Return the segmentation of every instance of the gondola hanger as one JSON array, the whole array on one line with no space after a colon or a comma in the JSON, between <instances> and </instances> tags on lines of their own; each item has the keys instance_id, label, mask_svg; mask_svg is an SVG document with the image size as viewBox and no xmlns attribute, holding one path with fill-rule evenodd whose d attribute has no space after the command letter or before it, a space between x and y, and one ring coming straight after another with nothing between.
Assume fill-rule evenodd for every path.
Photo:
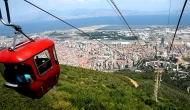
<instances>
[{"instance_id":1,"label":"gondola hanger","mask_svg":"<svg viewBox=\"0 0 190 110\"><path fill-rule=\"evenodd\" d=\"M8 23L5 22L2 17L1 10L0 11L0 20L5 26L9 26L15 29L15 34L19 34L20 33L24 35L29 40L16 44L16 36L14 37L13 46L0 51L0 72L4 78L7 82L4 85L9 88L13 89L19 93L28 97L38 99L45 95L49 90L57 84L59 78L60 70L60 66L57 57L54 42L51 40L46 38L44 39L34 39L30 38L23 32L21 27L18 25L12 24L11 22L8 4L8 0L4 0L7 14Z\"/></svg>"}]
</instances>

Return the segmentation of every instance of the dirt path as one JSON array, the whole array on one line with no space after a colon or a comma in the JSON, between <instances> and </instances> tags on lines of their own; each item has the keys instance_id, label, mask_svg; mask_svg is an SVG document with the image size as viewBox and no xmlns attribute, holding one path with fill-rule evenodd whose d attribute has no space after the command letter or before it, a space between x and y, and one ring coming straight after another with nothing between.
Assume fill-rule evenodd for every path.
<instances>
[{"instance_id":1,"label":"dirt path","mask_svg":"<svg viewBox=\"0 0 190 110\"><path fill-rule=\"evenodd\" d=\"M128 77L125 78L127 78L132 82L136 89L138 86L139 86L137 82L134 80Z\"/></svg>"}]
</instances>

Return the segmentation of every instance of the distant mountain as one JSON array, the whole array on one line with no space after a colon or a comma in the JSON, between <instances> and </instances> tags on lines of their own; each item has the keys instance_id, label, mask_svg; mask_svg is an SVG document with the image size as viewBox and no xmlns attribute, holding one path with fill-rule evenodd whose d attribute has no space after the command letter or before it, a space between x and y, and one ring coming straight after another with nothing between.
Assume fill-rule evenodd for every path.
<instances>
[{"instance_id":1,"label":"distant mountain","mask_svg":"<svg viewBox=\"0 0 190 110\"><path fill-rule=\"evenodd\" d=\"M113 9L74 9L72 10L66 10L62 11L58 10L51 10L47 11L63 19L75 19L84 18L95 17L112 16L117 16L117 15ZM14 20L17 21L32 21L49 20L56 20L53 17L43 12L40 12L36 13L29 13L26 15L22 15L13 17ZM164 15L169 13L166 11L148 11L130 10L121 10L122 14L125 15L129 16L138 15ZM171 14L180 14L180 11L172 11ZM190 11L185 10L184 14L190 14Z\"/></svg>"}]
</instances>

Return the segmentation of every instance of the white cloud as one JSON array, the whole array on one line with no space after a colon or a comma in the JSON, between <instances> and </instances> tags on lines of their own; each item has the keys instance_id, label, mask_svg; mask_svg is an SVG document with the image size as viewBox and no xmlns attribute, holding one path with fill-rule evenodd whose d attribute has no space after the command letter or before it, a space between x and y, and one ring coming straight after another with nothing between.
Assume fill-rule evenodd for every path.
<instances>
[{"instance_id":1,"label":"white cloud","mask_svg":"<svg viewBox=\"0 0 190 110\"><path fill-rule=\"evenodd\" d=\"M149 0L152 2L165 2L170 0Z\"/></svg>"},{"instance_id":2,"label":"white cloud","mask_svg":"<svg viewBox=\"0 0 190 110\"><path fill-rule=\"evenodd\" d=\"M81 2L85 3L83 2L89 2L98 1L100 0L57 0L57 2L62 3L76 3L78 2L83 3ZM54 0L54 1L55 1L56 0Z\"/></svg>"},{"instance_id":3,"label":"white cloud","mask_svg":"<svg viewBox=\"0 0 190 110\"><path fill-rule=\"evenodd\" d=\"M79 3L90 2L101 1L99 0L30 0L31 2L42 3L55 3L53 4L62 3L66 3L64 4L71 3Z\"/></svg>"},{"instance_id":4,"label":"white cloud","mask_svg":"<svg viewBox=\"0 0 190 110\"><path fill-rule=\"evenodd\" d=\"M92 4L96 4L100 3L100 0L27 0L30 1L32 3L45 9L52 10L64 10L69 9L84 8L95 7L97 6Z\"/></svg>"}]
</instances>

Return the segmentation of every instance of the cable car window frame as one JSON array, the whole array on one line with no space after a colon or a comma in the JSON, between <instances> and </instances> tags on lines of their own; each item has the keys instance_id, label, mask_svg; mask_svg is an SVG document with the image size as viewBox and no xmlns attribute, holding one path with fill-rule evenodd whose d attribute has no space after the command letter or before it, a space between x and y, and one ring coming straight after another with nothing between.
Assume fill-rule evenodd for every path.
<instances>
[{"instance_id":1,"label":"cable car window frame","mask_svg":"<svg viewBox=\"0 0 190 110\"><path fill-rule=\"evenodd\" d=\"M59 65L59 63L56 51L55 47L54 46L53 51L54 59L57 65Z\"/></svg>"},{"instance_id":2,"label":"cable car window frame","mask_svg":"<svg viewBox=\"0 0 190 110\"><path fill-rule=\"evenodd\" d=\"M45 50L44 50L36 55L34 57L34 61L39 75L40 76L46 75L44 74L46 73L53 68L53 66L50 53L48 49L47 49ZM40 62L37 62L37 59L41 59L37 57L41 54L44 54L45 53L47 60L46 62L44 58L44 60L42 60L41 64L37 64ZM42 72L40 68L45 65L46 63L47 65L46 64L47 67L43 70L42 68ZM49 64L51 65L48 65Z\"/></svg>"},{"instance_id":3,"label":"cable car window frame","mask_svg":"<svg viewBox=\"0 0 190 110\"><path fill-rule=\"evenodd\" d=\"M25 63L20 63L19 65L21 64L21 65L24 65L25 66L25 69L27 67L27 69L26 70L31 70L26 72L24 72L23 73L22 72L20 74L24 78L24 82L20 82L21 84L31 84L34 83L36 81L36 77L32 68L31 65ZM29 78L30 81L29 82L26 80L25 74L28 74L31 77ZM30 78L32 78L33 81L30 80ZM28 66L28 67L27 67Z\"/></svg>"},{"instance_id":4,"label":"cable car window frame","mask_svg":"<svg viewBox=\"0 0 190 110\"><path fill-rule=\"evenodd\" d=\"M8 82L6 78L5 80L7 81L7 85L8 84L15 84L17 85L24 84L26 85L34 83L36 80L36 75L35 77L34 72L31 66L32 65L30 65L26 63L13 63L15 64L7 63L0 63L0 72L4 78L6 77L7 78L5 74L9 74L10 75L8 76L13 78L10 78L14 80L9 80ZM28 74L30 77L31 79L32 77L32 82L30 79L29 83L24 76L24 74ZM22 78L21 77L22 81L23 82L19 82L16 75L20 75ZM12 77L11 74L12 73L15 73L13 74L12 75ZM26 67L21 67L24 66ZM25 69L22 69L23 68Z\"/></svg>"}]
</instances>

